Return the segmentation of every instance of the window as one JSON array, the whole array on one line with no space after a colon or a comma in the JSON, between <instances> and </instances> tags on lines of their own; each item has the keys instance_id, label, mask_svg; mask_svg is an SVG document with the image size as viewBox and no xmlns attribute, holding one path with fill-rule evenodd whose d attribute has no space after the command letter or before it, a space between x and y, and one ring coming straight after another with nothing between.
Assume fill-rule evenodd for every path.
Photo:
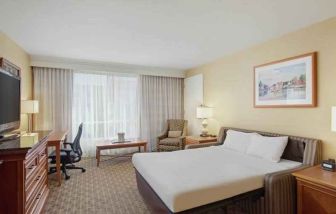
<instances>
[{"instance_id":1,"label":"window","mask_svg":"<svg viewBox=\"0 0 336 214\"><path fill-rule=\"evenodd\" d=\"M107 139L115 139L118 132L124 132L126 138L139 138L139 106L137 90L138 92L138 80L137 76L106 73L96 73L98 74L74 72L73 87L73 107L72 111L73 123L73 133L76 133L78 127L81 122L85 123L82 139L82 145L84 153L91 154L95 153L95 146L99 141L103 141Z\"/></svg>"}]
</instances>

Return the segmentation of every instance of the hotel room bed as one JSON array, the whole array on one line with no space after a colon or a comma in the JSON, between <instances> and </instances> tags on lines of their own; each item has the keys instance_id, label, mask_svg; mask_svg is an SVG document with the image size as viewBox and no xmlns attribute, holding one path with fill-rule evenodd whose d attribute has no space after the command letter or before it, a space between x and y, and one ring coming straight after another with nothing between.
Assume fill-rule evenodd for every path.
<instances>
[{"instance_id":1,"label":"hotel room bed","mask_svg":"<svg viewBox=\"0 0 336 214\"><path fill-rule=\"evenodd\" d=\"M250 213L295 213L295 181L290 172L315 164L320 161L320 148L318 140L290 136L287 146L280 162L275 163L227 149L221 146L211 146L223 144L228 129L248 132L252 131L229 128L221 128L218 141L214 144L200 144L186 147L194 150L185 150L168 153L145 153L134 155L132 160L136 171L138 188L146 203L153 213L219 213L235 211ZM281 136L277 134L257 132L265 136ZM199 147L209 146L203 149Z\"/></svg>"}]
</instances>

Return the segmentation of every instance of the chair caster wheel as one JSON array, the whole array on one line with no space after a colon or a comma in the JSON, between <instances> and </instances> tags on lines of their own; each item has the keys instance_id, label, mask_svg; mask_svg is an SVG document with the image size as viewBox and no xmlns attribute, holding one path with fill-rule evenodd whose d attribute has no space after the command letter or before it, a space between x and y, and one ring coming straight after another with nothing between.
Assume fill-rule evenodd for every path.
<instances>
[{"instance_id":1,"label":"chair caster wheel","mask_svg":"<svg viewBox=\"0 0 336 214\"><path fill-rule=\"evenodd\" d=\"M82 173L86 172L86 170L84 169L82 169Z\"/></svg>"},{"instance_id":2,"label":"chair caster wheel","mask_svg":"<svg viewBox=\"0 0 336 214\"><path fill-rule=\"evenodd\" d=\"M65 177L65 180L69 180L70 178L69 174L68 176L67 174Z\"/></svg>"}]
</instances>

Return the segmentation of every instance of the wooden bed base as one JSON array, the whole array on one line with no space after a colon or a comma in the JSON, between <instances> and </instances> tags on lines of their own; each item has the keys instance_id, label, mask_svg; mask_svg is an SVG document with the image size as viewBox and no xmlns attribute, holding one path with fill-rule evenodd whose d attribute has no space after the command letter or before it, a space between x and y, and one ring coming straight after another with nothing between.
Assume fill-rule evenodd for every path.
<instances>
[{"instance_id":1,"label":"wooden bed base","mask_svg":"<svg viewBox=\"0 0 336 214\"><path fill-rule=\"evenodd\" d=\"M264 187L259 189L255 190L245 193L226 199L216 202L198 207L176 213L181 214L218 214L228 213L237 214L265 214L264 206L265 208L264 191ZM171 214L175 212L170 211L164 203L152 188L137 170L135 169L136 173L136 177L138 189L146 204L151 213L160 214Z\"/></svg>"}]
</instances>

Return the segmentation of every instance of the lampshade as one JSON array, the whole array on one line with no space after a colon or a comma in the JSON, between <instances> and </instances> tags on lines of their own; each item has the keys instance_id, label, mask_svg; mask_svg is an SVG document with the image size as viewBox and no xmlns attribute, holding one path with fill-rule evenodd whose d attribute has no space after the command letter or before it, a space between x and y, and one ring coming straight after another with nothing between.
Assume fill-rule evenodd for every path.
<instances>
[{"instance_id":1,"label":"lampshade","mask_svg":"<svg viewBox=\"0 0 336 214\"><path fill-rule=\"evenodd\" d=\"M336 107L332 107L332 112L331 116L332 114L331 119L331 130L335 132L336 132Z\"/></svg>"},{"instance_id":2,"label":"lampshade","mask_svg":"<svg viewBox=\"0 0 336 214\"><path fill-rule=\"evenodd\" d=\"M26 113L31 114L40 112L39 111L39 104L37 100L24 100L22 101L21 102L21 113Z\"/></svg>"},{"instance_id":3,"label":"lampshade","mask_svg":"<svg viewBox=\"0 0 336 214\"><path fill-rule=\"evenodd\" d=\"M199 106L198 108L197 106L196 117L199 119L206 119L212 117L212 109L211 107L203 106Z\"/></svg>"}]
</instances>

